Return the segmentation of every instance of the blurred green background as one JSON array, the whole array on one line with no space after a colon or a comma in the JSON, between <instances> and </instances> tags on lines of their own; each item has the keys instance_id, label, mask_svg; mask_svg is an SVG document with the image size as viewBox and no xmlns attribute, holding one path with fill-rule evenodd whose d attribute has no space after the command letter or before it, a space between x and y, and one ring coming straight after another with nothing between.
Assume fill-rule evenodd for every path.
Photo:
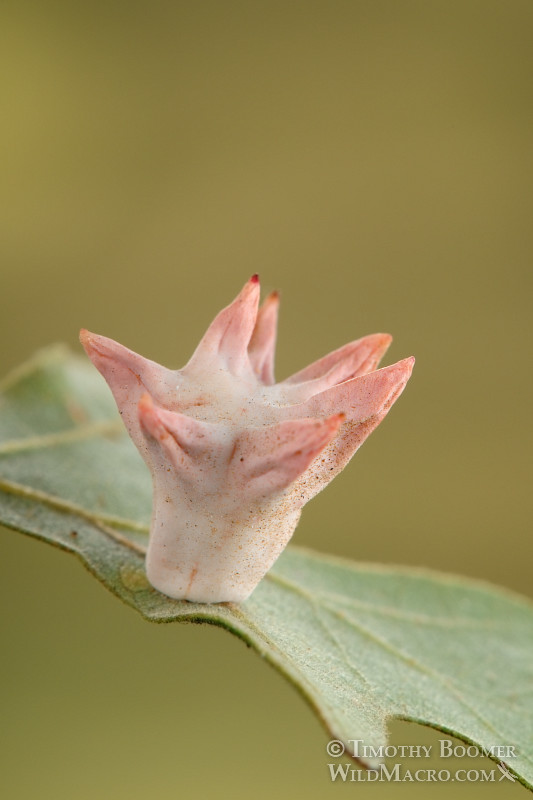
<instances>
[{"instance_id":1,"label":"blurred green background","mask_svg":"<svg viewBox=\"0 0 533 800\"><path fill-rule=\"evenodd\" d=\"M283 291L276 375L281 378L347 341L384 330L396 337L386 364L413 353L418 365L403 397L341 476L305 509L295 543L361 560L420 565L486 579L531 595L531 344L533 124L533 5L530 0L377 0L274 2L68 2L4 3L0 12L1 158L0 175L1 372L5 372L43 345L62 339L78 350L77 333L81 326L112 337L171 368L184 365L213 314L230 301L253 272L260 272L263 288ZM104 591L71 556L2 529L1 786L5 797L80 800L196 797L319 798L338 796L428 795L425 785L330 784L325 749L328 737L295 691L239 641L212 627L150 626ZM519 797L526 790L506 782L493 784L431 784L432 795ZM420 727L396 723L392 730L395 744L433 742L438 738Z\"/></svg>"}]
</instances>

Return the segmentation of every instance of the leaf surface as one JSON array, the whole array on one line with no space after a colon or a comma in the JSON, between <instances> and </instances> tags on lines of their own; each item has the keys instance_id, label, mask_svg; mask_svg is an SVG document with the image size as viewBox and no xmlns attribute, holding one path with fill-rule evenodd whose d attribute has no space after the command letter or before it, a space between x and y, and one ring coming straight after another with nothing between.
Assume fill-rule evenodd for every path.
<instances>
[{"instance_id":1,"label":"leaf surface","mask_svg":"<svg viewBox=\"0 0 533 800\"><path fill-rule=\"evenodd\" d=\"M201 605L171 600L154 590L146 580L143 563L151 508L151 483L147 469L124 431L108 388L92 366L58 346L42 351L0 383L0 523L75 553L105 586L149 620L157 622L190 621L221 625L242 638L293 682L319 715L332 737L343 741L360 740L376 748L387 743L387 719L398 718L432 726L487 750L499 745L514 746L517 757L504 762L526 787L533 788L533 605L526 599L489 585L421 570L361 565L292 547L287 549L247 602L240 604Z\"/></svg>"}]
</instances>

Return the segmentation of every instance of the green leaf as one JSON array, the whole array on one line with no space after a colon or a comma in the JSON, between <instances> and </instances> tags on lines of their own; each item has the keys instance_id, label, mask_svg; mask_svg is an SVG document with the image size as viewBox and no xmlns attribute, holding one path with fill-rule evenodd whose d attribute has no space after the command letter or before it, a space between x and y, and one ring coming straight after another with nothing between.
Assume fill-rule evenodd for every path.
<instances>
[{"instance_id":1,"label":"green leaf","mask_svg":"<svg viewBox=\"0 0 533 800\"><path fill-rule=\"evenodd\" d=\"M0 386L0 522L75 553L100 581L147 619L156 622L184 621L205 622L223 626L246 641L294 683L318 714L334 739L359 740L376 748L386 743L386 723L391 717L427 724L488 750L496 745L514 746L517 757L504 762L525 786L533 789L533 606L525 599L489 585L424 571L359 565L294 548L288 548L248 601L240 605L203 605L174 601L155 591L146 580L143 563L151 506L151 486L148 471L125 433L106 385L91 365L58 347L45 350L6 378Z\"/></svg>"}]
</instances>

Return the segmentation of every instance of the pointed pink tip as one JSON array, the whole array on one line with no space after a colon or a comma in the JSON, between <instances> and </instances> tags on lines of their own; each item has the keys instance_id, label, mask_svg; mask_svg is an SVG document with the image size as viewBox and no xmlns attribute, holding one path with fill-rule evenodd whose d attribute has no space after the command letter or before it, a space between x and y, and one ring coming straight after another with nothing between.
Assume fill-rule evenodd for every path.
<instances>
[{"instance_id":1,"label":"pointed pink tip","mask_svg":"<svg viewBox=\"0 0 533 800\"><path fill-rule=\"evenodd\" d=\"M280 298L280 292L277 290L273 290L267 297L265 302L278 302Z\"/></svg>"},{"instance_id":2,"label":"pointed pink tip","mask_svg":"<svg viewBox=\"0 0 533 800\"><path fill-rule=\"evenodd\" d=\"M151 411L153 407L153 402L151 396L146 392L142 394L139 400L138 405L139 412L142 414Z\"/></svg>"},{"instance_id":3,"label":"pointed pink tip","mask_svg":"<svg viewBox=\"0 0 533 800\"><path fill-rule=\"evenodd\" d=\"M336 431L344 421L347 415L343 412L341 412L330 416L327 420L328 426L332 431Z\"/></svg>"},{"instance_id":4,"label":"pointed pink tip","mask_svg":"<svg viewBox=\"0 0 533 800\"><path fill-rule=\"evenodd\" d=\"M394 364L381 369L386 370L390 370L392 375L393 371L400 374L403 381L404 387L411 376L415 362L415 357L409 357L399 361Z\"/></svg>"},{"instance_id":5,"label":"pointed pink tip","mask_svg":"<svg viewBox=\"0 0 533 800\"><path fill-rule=\"evenodd\" d=\"M92 340L93 334L86 329L81 328L79 335L79 339L86 352L89 354L89 352L92 348Z\"/></svg>"},{"instance_id":6,"label":"pointed pink tip","mask_svg":"<svg viewBox=\"0 0 533 800\"><path fill-rule=\"evenodd\" d=\"M256 272L254 275L252 275L249 282L253 284L258 284L260 279L259 280L259 276Z\"/></svg>"},{"instance_id":7,"label":"pointed pink tip","mask_svg":"<svg viewBox=\"0 0 533 800\"><path fill-rule=\"evenodd\" d=\"M141 427L152 437L161 441L164 437L163 428L156 408L151 397L148 393L144 393L140 398L138 402L138 417Z\"/></svg>"}]
</instances>

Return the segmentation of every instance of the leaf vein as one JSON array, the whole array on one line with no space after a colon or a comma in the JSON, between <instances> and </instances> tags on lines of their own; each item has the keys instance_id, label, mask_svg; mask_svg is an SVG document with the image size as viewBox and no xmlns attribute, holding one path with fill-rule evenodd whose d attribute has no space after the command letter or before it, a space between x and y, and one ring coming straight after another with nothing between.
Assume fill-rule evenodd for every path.
<instances>
[{"instance_id":1,"label":"leaf vein","mask_svg":"<svg viewBox=\"0 0 533 800\"><path fill-rule=\"evenodd\" d=\"M83 507L37 489L4 479L0 479L0 491L41 502L56 510L76 515L97 525L108 525L148 534L149 529L147 525L111 514L90 512Z\"/></svg>"},{"instance_id":2,"label":"leaf vein","mask_svg":"<svg viewBox=\"0 0 533 800\"><path fill-rule=\"evenodd\" d=\"M74 427L63 431L20 439L14 439L0 444L0 457L31 450L38 450L100 436L120 434L124 429L120 419L96 422Z\"/></svg>"}]
</instances>

